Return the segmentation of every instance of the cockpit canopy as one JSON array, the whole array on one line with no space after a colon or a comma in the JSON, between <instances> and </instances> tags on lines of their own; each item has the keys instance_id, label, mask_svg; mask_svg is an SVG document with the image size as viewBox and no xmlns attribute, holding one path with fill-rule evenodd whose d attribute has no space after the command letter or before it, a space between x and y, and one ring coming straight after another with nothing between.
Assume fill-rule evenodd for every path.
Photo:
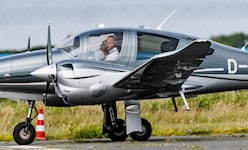
<instances>
[{"instance_id":1,"label":"cockpit canopy","mask_svg":"<svg viewBox=\"0 0 248 150\"><path fill-rule=\"evenodd\" d=\"M62 43L55 48L60 49L65 52L74 57L77 57L80 51L80 38L79 36L73 37L75 36L71 36L67 38L66 38Z\"/></svg>"},{"instance_id":2,"label":"cockpit canopy","mask_svg":"<svg viewBox=\"0 0 248 150\"><path fill-rule=\"evenodd\" d=\"M193 39L191 39L185 36L177 34L173 34L165 32L160 32L155 30L129 29L122 28L120 29L112 28L114 29L103 29L95 30L83 33L75 36L71 36L67 38L59 45L56 48L61 50L67 55L71 57L85 59L100 61L114 61L123 64L129 64L129 62L137 61L142 60L147 60L156 55L165 52L173 51L181 48L191 43ZM110 58L109 55L113 55Z\"/></svg>"}]
</instances>

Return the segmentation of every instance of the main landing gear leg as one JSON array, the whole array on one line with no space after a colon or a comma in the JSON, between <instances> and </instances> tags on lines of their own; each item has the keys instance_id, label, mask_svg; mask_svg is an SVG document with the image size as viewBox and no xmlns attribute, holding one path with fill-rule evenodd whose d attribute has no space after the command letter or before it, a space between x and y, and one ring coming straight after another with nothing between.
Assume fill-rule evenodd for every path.
<instances>
[{"instance_id":1,"label":"main landing gear leg","mask_svg":"<svg viewBox=\"0 0 248 150\"><path fill-rule=\"evenodd\" d=\"M111 103L106 103L102 104L102 108L104 113L103 126L103 134L107 133L109 137L112 141L123 141L127 138L125 122L121 119L117 119L117 115L116 102L109 102Z\"/></svg>"},{"instance_id":2,"label":"main landing gear leg","mask_svg":"<svg viewBox=\"0 0 248 150\"><path fill-rule=\"evenodd\" d=\"M190 111L190 109L186 98L184 94L184 89L180 90L182 91L179 91L179 93L181 96L185 105L187 111Z\"/></svg>"},{"instance_id":3,"label":"main landing gear leg","mask_svg":"<svg viewBox=\"0 0 248 150\"><path fill-rule=\"evenodd\" d=\"M145 118L140 118L140 104L139 100L127 100L129 101L125 101L125 105L126 121L126 127L128 135L130 133L131 138L135 141L145 141L149 139L151 135L152 131L152 129L151 125L148 120L144 119Z\"/></svg>"},{"instance_id":4,"label":"main landing gear leg","mask_svg":"<svg viewBox=\"0 0 248 150\"><path fill-rule=\"evenodd\" d=\"M20 145L26 145L30 144L34 141L36 133L35 130L34 126L31 123L32 120L38 115L38 111L37 110L35 106L34 108L35 103L36 102L32 100L28 100L28 115L25 122L22 122L16 125L13 132L13 136L16 143ZM36 114L33 118L32 115L33 108L35 109L36 113Z\"/></svg>"}]
</instances>

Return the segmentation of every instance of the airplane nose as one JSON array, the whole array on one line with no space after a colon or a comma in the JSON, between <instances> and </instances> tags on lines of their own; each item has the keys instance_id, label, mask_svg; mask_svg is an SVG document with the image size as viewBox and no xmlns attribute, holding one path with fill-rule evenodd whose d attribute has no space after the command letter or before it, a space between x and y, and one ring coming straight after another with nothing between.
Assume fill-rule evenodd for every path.
<instances>
[{"instance_id":1,"label":"airplane nose","mask_svg":"<svg viewBox=\"0 0 248 150\"><path fill-rule=\"evenodd\" d=\"M55 64L51 64L53 65L49 65L38 69L32 72L31 73L32 76L36 77L45 81L51 81L50 75L51 77L51 75L55 77L56 75L56 69L57 71L56 66Z\"/></svg>"}]
</instances>

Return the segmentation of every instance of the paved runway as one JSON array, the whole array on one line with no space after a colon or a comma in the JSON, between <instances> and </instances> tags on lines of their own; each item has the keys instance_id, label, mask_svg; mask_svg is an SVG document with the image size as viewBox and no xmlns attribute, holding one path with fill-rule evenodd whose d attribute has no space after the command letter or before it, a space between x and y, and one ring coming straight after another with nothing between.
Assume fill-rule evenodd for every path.
<instances>
[{"instance_id":1,"label":"paved runway","mask_svg":"<svg viewBox=\"0 0 248 150\"><path fill-rule=\"evenodd\" d=\"M130 139L124 142L112 142L107 139L92 139L88 140L70 141L36 141L30 145L26 146L17 145L13 142L0 142L0 150L5 149L10 149L14 150L27 149L35 150L39 149L58 150L62 150L66 149L73 150L77 150L81 149L88 150L86 149L95 150L131 150L129 149L136 150L165 150L163 149L170 150L248 150L248 135L237 135L233 136L225 135L220 136L216 136L186 137L152 137L149 141L141 142L137 142Z\"/></svg>"}]
</instances>

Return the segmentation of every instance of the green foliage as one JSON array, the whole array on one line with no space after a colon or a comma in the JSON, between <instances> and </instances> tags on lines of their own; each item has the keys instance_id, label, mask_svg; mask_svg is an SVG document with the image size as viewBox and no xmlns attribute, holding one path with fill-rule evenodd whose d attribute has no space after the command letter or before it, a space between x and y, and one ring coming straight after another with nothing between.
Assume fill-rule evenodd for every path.
<instances>
[{"instance_id":1,"label":"green foliage","mask_svg":"<svg viewBox=\"0 0 248 150\"><path fill-rule=\"evenodd\" d=\"M75 131L75 137L76 139L89 138L101 138L106 137L106 135L102 135L102 131L100 127L95 125L94 126L90 126L83 128L82 128L77 131Z\"/></svg>"},{"instance_id":2,"label":"green foliage","mask_svg":"<svg viewBox=\"0 0 248 150\"><path fill-rule=\"evenodd\" d=\"M244 45L248 40L248 35L247 35L243 33L233 33L235 34L225 35L215 36L211 37L211 39L217 42L227 45L234 47L240 48L244 46Z\"/></svg>"},{"instance_id":3,"label":"green foliage","mask_svg":"<svg viewBox=\"0 0 248 150\"><path fill-rule=\"evenodd\" d=\"M13 138L12 134L3 134L1 135L0 136L0 141L5 141L10 142L8 141L13 141Z\"/></svg>"},{"instance_id":4,"label":"green foliage","mask_svg":"<svg viewBox=\"0 0 248 150\"><path fill-rule=\"evenodd\" d=\"M181 98L176 98L179 112L175 112L171 98L166 99L148 100L141 101L141 114L143 118L145 118L151 122L153 129L153 136L165 136L188 135L224 134L243 133L248 133L247 118L248 120L248 91L244 90L239 92L235 91L201 95L197 97L189 99L188 100L191 111L187 112ZM104 138L108 136L102 134L102 122L103 116L101 106L77 106L75 107L64 108L48 107L44 107L45 127L47 138L51 140L75 139L94 138ZM0 137L0 141L12 141L13 139L12 135L13 129L16 124L25 120L27 113L27 103L23 101L14 101L2 99L0 101L1 108L0 113L1 118L0 123L1 132ZM124 118L124 102L118 102L117 104L118 114L119 118ZM36 103L37 108L42 105L41 101ZM31 124L36 125L36 119Z\"/></svg>"}]
</instances>

